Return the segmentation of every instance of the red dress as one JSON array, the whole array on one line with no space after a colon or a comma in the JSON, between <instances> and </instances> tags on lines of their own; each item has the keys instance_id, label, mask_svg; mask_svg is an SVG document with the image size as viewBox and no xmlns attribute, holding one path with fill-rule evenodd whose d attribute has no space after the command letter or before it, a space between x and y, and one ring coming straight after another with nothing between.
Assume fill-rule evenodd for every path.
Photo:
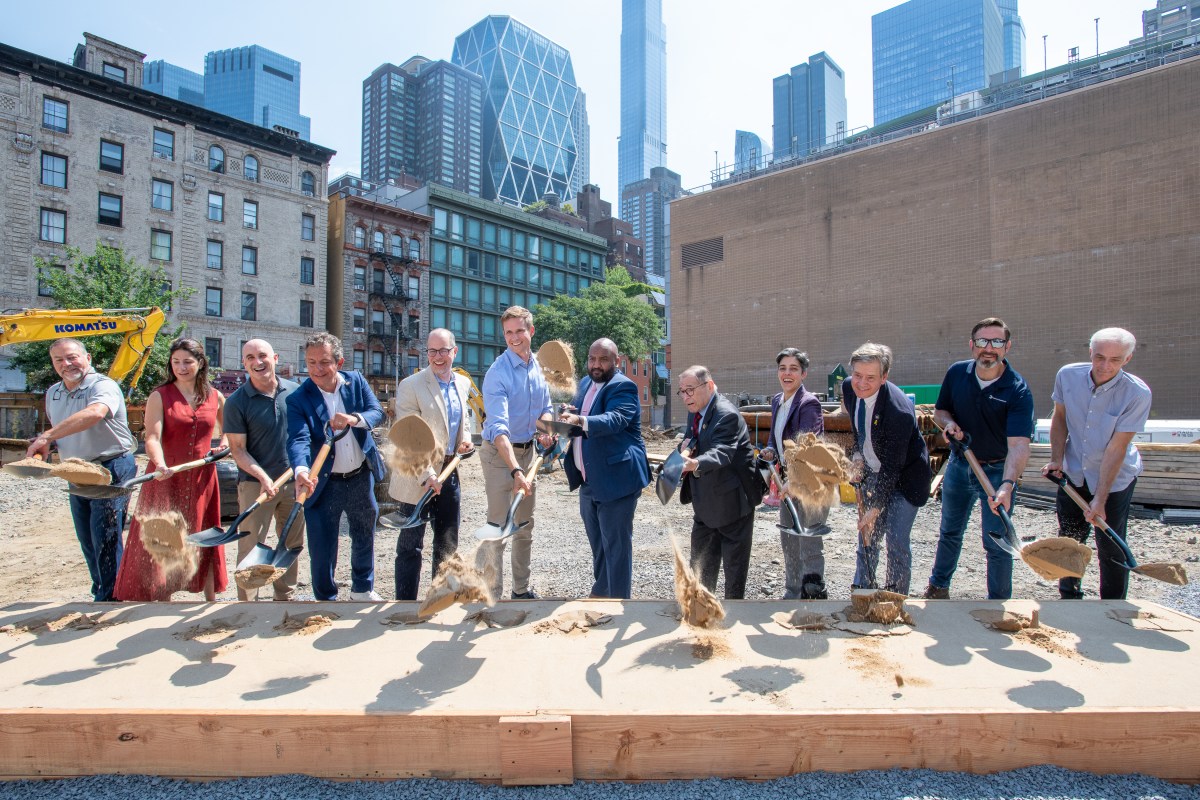
<instances>
[{"instance_id":1,"label":"red dress","mask_svg":"<svg viewBox=\"0 0 1200 800\"><path fill-rule=\"evenodd\" d=\"M214 589L219 593L228 587L228 579L223 546L199 549L196 572L190 575L183 571L165 574L145 549L141 541L139 516L174 510L180 512L188 523L189 534L220 525L219 491L215 466L210 465L174 475L163 481L153 480L142 485L115 584L114 597L122 601L167 601L174 591L203 592L206 574L212 570ZM176 386L172 384L157 389L163 406L162 447L167 467L202 458L208 454L216 423L218 401L216 389L211 389L205 401L195 410Z\"/></svg>"}]
</instances>

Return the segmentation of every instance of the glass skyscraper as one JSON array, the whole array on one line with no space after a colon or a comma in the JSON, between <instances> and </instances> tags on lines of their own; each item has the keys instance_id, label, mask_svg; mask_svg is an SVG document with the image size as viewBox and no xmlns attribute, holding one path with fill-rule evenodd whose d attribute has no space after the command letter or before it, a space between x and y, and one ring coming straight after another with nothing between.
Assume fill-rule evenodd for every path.
<instances>
[{"instance_id":1,"label":"glass skyscraper","mask_svg":"<svg viewBox=\"0 0 1200 800\"><path fill-rule=\"evenodd\" d=\"M161 60L145 62L143 77L143 88L180 101L204 107L204 76L200 74Z\"/></svg>"},{"instance_id":2,"label":"glass skyscraper","mask_svg":"<svg viewBox=\"0 0 1200 800\"><path fill-rule=\"evenodd\" d=\"M986 88L989 77L1005 70L1005 24L996 0L910 0L902 4L874 15L872 21L874 124L879 125L949 100L951 96ZM1016 10L1016 0L1011 1L1014 38L1018 27L1023 32Z\"/></svg>"},{"instance_id":3,"label":"glass skyscraper","mask_svg":"<svg viewBox=\"0 0 1200 800\"><path fill-rule=\"evenodd\" d=\"M665 27L662 22L662 0L622 0L622 27L620 41L620 134L618 146L618 189L621 200L619 216L627 220L624 198L626 186L649 177L653 168L666 166L666 66Z\"/></svg>"},{"instance_id":4,"label":"glass skyscraper","mask_svg":"<svg viewBox=\"0 0 1200 800\"><path fill-rule=\"evenodd\" d=\"M210 52L206 57L204 84L205 106L211 110L257 125L287 133L305 140L310 139L310 118L299 113L300 86L300 62L257 45Z\"/></svg>"},{"instance_id":5,"label":"glass skyscraper","mask_svg":"<svg viewBox=\"0 0 1200 800\"><path fill-rule=\"evenodd\" d=\"M758 170L765 166L765 153L763 141L758 135L748 131L736 130L735 135L735 159L732 174L737 175Z\"/></svg>"},{"instance_id":6,"label":"glass skyscraper","mask_svg":"<svg viewBox=\"0 0 1200 800\"><path fill-rule=\"evenodd\" d=\"M482 118L483 197L514 205L530 205L551 190L563 200L572 199L571 184L578 156L572 117L579 92L568 51L509 16L488 16L455 39L451 62L481 76L485 89Z\"/></svg>"},{"instance_id":7,"label":"glass skyscraper","mask_svg":"<svg viewBox=\"0 0 1200 800\"><path fill-rule=\"evenodd\" d=\"M844 72L825 52L812 55L807 63L794 66L789 73L775 78L773 82L773 160L777 161L806 155L828 143L838 141L846 132L847 107Z\"/></svg>"},{"instance_id":8,"label":"glass skyscraper","mask_svg":"<svg viewBox=\"0 0 1200 800\"><path fill-rule=\"evenodd\" d=\"M622 192L621 205L624 210L624 219L631 224L634 236L641 239L644 244L644 265L649 283L663 286L668 273L669 247L669 216L668 205L671 201L687 194L683 189L680 175L664 167L652 167L649 177L627 185Z\"/></svg>"},{"instance_id":9,"label":"glass skyscraper","mask_svg":"<svg viewBox=\"0 0 1200 800\"><path fill-rule=\"evenodd\" d=\"M398 67L392 64L381 65L363 83L362 126L362 178L381 185L406 173L423 181L432 181L477 197L482 194L482 110L484 86L478 75L445 61L433 61L416 55Z\"/></svg>"},{"instance_id":10,"label":"glass skyscraper","mask_svg":"<svg viewBox=\"0 0 1200 800\"><path fill-rule=\"evenodd\" d=\"M585 92L579 91L571 119L577 151L576 167L571 182L571 190L572 196L578 196L584 186L590 183L590 126L587 113Z\"/></svg>"},{"instance_id":11,"label":"glass skyscraper","mask_svg":"<svg viewBox=\"0 0 1200 800\"><path fill-rule=\"evenodd\" d=\"M1023 76L1026 72L1026 36L1023 23L1018 13L1018 0L996 0L1002 18L1003 26L1004 56L1004 68L1006 72L1015 68L1019 71L1013 77Z\"/></svg>"}]
</instances>

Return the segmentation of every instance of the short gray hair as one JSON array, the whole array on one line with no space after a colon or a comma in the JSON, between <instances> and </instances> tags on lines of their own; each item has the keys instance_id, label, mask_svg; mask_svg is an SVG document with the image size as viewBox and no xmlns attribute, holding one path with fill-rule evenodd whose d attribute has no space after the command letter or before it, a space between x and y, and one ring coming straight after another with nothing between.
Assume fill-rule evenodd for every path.
<instances>
[{"instance_id":1,"label":"short gray hair","mask_svg":"<svg viewBox=\"0 0 1200 800\"><path fill-rule=\"evenodd\" d=\"M328 345L335 360L340 361L344 359L344 352L342 344L339 338L328 332L323 331L312 334L305 340L305 351L312 347L322 347Z\"/></svg>"},{"instance_id":2,"label":"short gray hair","mask_svg":"<svg viewBox=\"0 0 1200 800\"><path fill-rule=\"evenodd\" d=\"M1136 347L1136 339L1132 333L1125 329L1117 327L1109 327L1097 331L1090 337L1089 348L1093 350L1098 343L1105 342L1112 342L1120 344L1124 348L1126 356L1132 355Z\"/></svg>"},{"instance_id":3,"label":"short gray hair","mask_svg":"<svg viewBox=\"0 0 1200 800\"><path fill-rule=\"evenodd\" d=\"M893 353L888 346L867 341L853 352L850 358L850 364L866 362L878 362L881 370L881 377L888 374L893 361Z\"/></svg>"},{"instance_id":4,"label":"short gray hair","mask_svg":"<svg viewBox=\"0 0 1200 800\"><path fill-rule=\"evenodd\" d=\"M694 365L681 372L679 376L680 381L686 376L691 376L700 383L706 383L712 379L711 373L707 367L699 365Z\"/></svg>"}]
</instances>

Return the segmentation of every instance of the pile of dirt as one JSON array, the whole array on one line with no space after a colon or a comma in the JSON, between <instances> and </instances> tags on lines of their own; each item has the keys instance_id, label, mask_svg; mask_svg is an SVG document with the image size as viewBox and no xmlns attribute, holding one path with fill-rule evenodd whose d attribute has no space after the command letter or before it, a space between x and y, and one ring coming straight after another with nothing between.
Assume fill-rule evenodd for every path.
<instances>
[{"instance_id":1,"label":"pile of dirt","mask_svg":"<svg viewBox=\"0 0 1200 800\"><path fill-rule=\"evenodd\" d=\"M235 580L238 586L244 590L251 591L273 583L285 574L287 570L275 567L270 564L256 564L246 568L235 570Z\"/></svg>"},{"instance_id":2,"label":"pile of dirt","mask_svg":"<svg viewBox=\"0 0 1200 800\"><path fill-rule=\"evenodd\" d=\"M53 468L54 477L63 478L69 482L81 485L109 485L112 481L111 472L97 464L78 458L68 458Z\"/></svg>"},{"instance_id":3,"label":"pile of dirt","mask_svg":"<svg viewBox=\"0 0 1200 800\"><path fill-rule=\"evenodd\" d=\"M675 592L682 620L693 626L703 628L715 627L725 616L725 612L720 602L711 591L704 586L684 559L681 551L673 536L669 535L674 553L675 577Z\"/></svg>"},{"instance_id":4,"label":"pile of dirt","mask_svg":"<svg viewBox=\"0 0 1200 800\"><path fill-rule=\"evenodd\" d=\"M1148 563L1139 565L1133 572L1168 583L1179 586L1187 585L1188 579L1185 568L1179 562L1163 562L1159 563Z\"/></svg>"},{"instance_id":5,"label":"pile of dirt","mask_svg":"<svg viewBox=\"0 0 1200 800\"><path fill-rule=\"evenodd\" d=\"M187 541L188 525L182 514L177 511L147 513L138 517L142 544L155 563L168 575L180 572L190 574L195 571L197 560L196 548Z\"/></svg>"},{"instance_id":6,"label":"pile of dirt","mask_svg":"<svg viewBox=\"0 0 1200 800\"><path fill-rule=\"evenodd\" d=\"M331 626L334 620L339 618L338 614L331 612L291 615L285 612L285 616L280 624L273 629L280 631L293 632L303 635L312 635L327 627Z\"/></svg>"},{"instance_id":7,"label":"pile of dirt","mask_svg":"<svg viewBox=\"0 0 1200 800\"><path fill-rule=\"evenodd\" d=\"M1052 537L1032 542L1021 549L1021 557L1037 574L1047 580L1056 581L1065 577L1082 578L1092 556L1092 550L1076 540L1069 537Z\"/></svg>"},{"instance_id":8,"label":"pile of dirt","mask_svg":"<svg viewBox=\"0 0 1200 800\"><path fill-rule=\"evenodd\" d=\"M904 607L906 595L884 590L856 589L851 594L851 605L845 612L848 621L854 623L875 623L888 625L900 623L911 626L915 623Z\"/></svg>"},{"instance_id":9,"label":"pile of dirt","mask_svg":"<svg viewBox=\"0 0 1200 800\"><path fill-rule=\"evenodd\" d=\"M970 612L971 616L986 627L994 630L1013 633L1021 631L1032 626L1033 622L1030 617L1012 612L992 609L977 609Z\"/></svg>"},{"instance_id":10,"label":"pile of dirt","mask_svg":"<svg viewBox=\"0 0 1200 800\"><path fill-rule=\"evenodd\" d=\"M80 612L70 612L52 619L38 618L26 620L5 627L7 632L14 635L21 634L30 634L39 635L43 633L67 630L83 630L90 631L103 629L118 623L114 620L106 619L104 613L88 614Z\"/></svg>"},{"instance_id":11,"label":"pile of dirt","mask_svg":"<svg viewBox=\"0 0 1200 800\"><path fill-rule=\"evenodd\" d=\"M174 634L175 637L186 641L198 641L204 643L216 643L234 637L244 624L239 617L234 619L217 619L206 625L195 625L183 632Z\"/></svg>"},{"instance_id":12,"label":"pile of dirt","mask_svg":"<svg viewBox=\"0 0 1200 800\"><path fill-rule=\"evenodd\" d=\"M380 624L388 626L395 626L421 624L428 620L420 616L418 613L410 611L403 611L391 614L387 618L380 620Z\"/></svg>"},{"instance_id":13,"label":"pile of dirt","mask_svg":"<svg viewBox=\"0 0 1200 800\"><path fill-rule=\"evenodd\" d=\"M823 631L829 629L832 621L829 617L822 614L797 610L792 612L777 612L772 615L772 620L782 627L792 630Z\"/></svg>"},{"instance_id":14,"label":"pile of dirt","mask_svg":"<svg viewBox=\"0 0 1200 800\"><path fill-rule=\"evenodd\" d=\"M481 574L465 563L456 552L446 559L441 566L417 612L422 617L430 616L453 605L480 602L487 606L495 605L496 599L492 597L486 576Z\"/></svg>"},{"instance_id":15,"label":"pile of dirt","mask_svg":"<svg viewBox=\"0 0 1200 800\"><path fill-rule=\"evenodd\" d=\"M466 621L472 621L490 628L503 628L514 627L524 622L528 615L528 611L517 609L483 609L467 617Z\"/></svg>"},{"instance_id":16,"label":"pile of dirt","mask_svg":"<svg viewBox=\"0 0 1200 800\"><path fill-rule=\"evenodd\" d=\"M561 614L551 619L540 622L533 626L533 632L543 634L556 632L565 634L580 633L586 633L589 628L601 626L611 621L611 615L595 611L580 610Z\"/></svg>"},{"instance_id":17,"label":"pile of dirt","mask_svg":"<svg viewBox=\"0 0 1200 800\"><path fill-rule=\"evenodd\" d=\"M441 458L434 434L427 421L416 414L410 414L397 420L389 429L388 438L391 446L387 454L389 464L399 475L413 479L419 479L430 471L436 471L441 462Z\"/></svg>"},{"instance_id":18,"label":"pile of dirt","mask_svg":"<svg viewBox=\"0 0 1200 800\"><path fill-rule=\"evenodd\" d=\"M850 465L842 448L811 433L807 433L794 441L784 441L784 458L788 473L788 494L798 499L809 509L828 509L838 498L839 484L846 480Z\"/></svg>"}]
</instances>

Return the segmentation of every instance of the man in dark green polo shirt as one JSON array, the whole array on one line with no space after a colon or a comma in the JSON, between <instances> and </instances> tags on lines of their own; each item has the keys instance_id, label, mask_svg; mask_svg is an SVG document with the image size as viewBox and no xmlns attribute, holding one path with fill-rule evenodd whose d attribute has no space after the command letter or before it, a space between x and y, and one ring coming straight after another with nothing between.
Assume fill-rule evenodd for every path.
<instances>
[{"instance_id":1,"label":"man in dark green polo shirt","mask_svg":"<svg viewBox=\"0 0 1200 800\"><path fill-rule=\"evenodd\" d=\"M224 415L224 427L233 457L239 467L238 486L239 509L245 510L262 491L268 494L268 499L242 522L241 528L253 534L239 538L237 561L241 562L257 543L265 543L273 517L277 534L294 506L294 492L283 490L277 492L271 488L272 482L288 468L286 449L287 433L286 397L299 387L297 383L276 376L278 356L267 341L253 338L242 346L242 362L250 379L226 400ZM273 584L275 600L292 600L297 582L298 562L293 562L288 571ZM304 521L301 513L288 536L287 547L292 548L302 547L304 540ZM238 590L239 601L257 599L257 589L253 596L239 585Z\"/></svg>"}]
</instances>

